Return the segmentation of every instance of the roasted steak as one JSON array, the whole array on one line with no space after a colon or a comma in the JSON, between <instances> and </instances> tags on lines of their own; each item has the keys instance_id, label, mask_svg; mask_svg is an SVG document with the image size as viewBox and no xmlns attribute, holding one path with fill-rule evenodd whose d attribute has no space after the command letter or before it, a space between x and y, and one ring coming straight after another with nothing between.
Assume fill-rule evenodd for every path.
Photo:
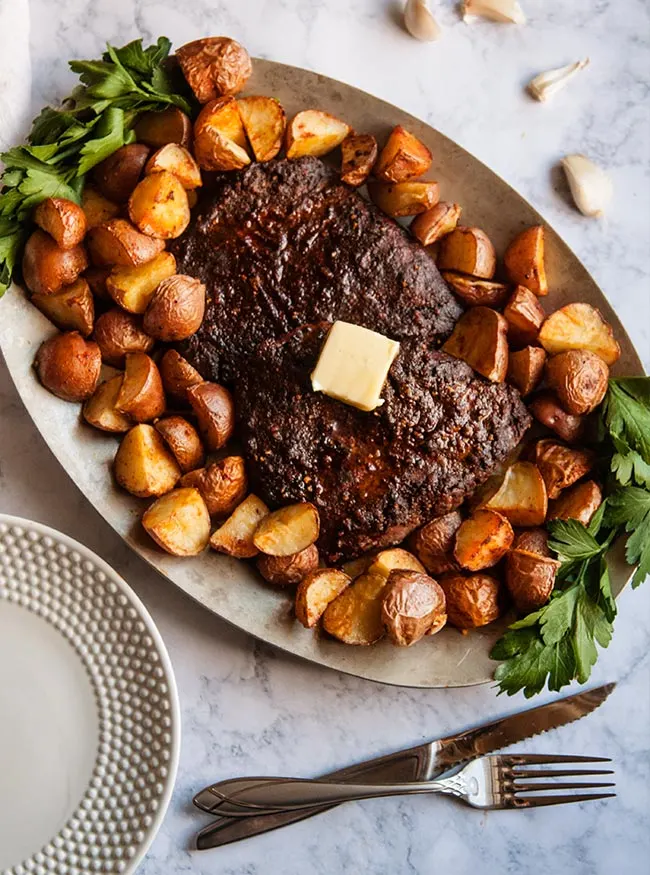
<instances>
[{"instance_id":1,"label":"roasted steak","mask_svg":"<svg viewBox=\"0 0 650 875\"><path fill-rule=\"evenodd\" d=\"M397 543L416 526L457 506L502 463L525 432L531 420L517 392L508 386L490 383L475 374L465 363L431 348L419 340L405 340L383 390L384 405L369 414L312 391L310 376L329 326L323 324L298 328L283 340L266 342L237 379L236 406L253 490L273 506L304 500L315 502L321 513L320 551L329 563L354 556L374 547Z\"/></svg>"}]
</instances>

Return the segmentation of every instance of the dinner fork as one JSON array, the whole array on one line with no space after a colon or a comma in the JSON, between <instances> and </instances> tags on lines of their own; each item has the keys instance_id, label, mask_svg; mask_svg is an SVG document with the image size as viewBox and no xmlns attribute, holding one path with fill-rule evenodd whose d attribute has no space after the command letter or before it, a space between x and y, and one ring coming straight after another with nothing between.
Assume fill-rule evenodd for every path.
<instances>
[{"instance_id":1,"label":"dinner fork","mask_svg":"<svg viewBox=\"0 0 650 875\"><path fill-rule=\"evenodd\" d=\"M474 760L452 775L431 781L377 785L337 783L318 780L271 777L226 780L212 787L212 792L224 801L213 806L212 813L230 817L240 817L273 813L279 810L294 810L318 805L380 797L429 793L441 793L454 796L475 809L518 809L595 800L616 796L613 792L554 795L556 791L613 788L613 783L584 782L579 779L590 776L614 774L612 770L575 769L573 764L602 763L612 762L607 758L564 755L505 755L487 756ZM574 778L571 782L548 780L559 777ZM562 764L565 768L537 768Z\"/></svg>"}]
</instances>

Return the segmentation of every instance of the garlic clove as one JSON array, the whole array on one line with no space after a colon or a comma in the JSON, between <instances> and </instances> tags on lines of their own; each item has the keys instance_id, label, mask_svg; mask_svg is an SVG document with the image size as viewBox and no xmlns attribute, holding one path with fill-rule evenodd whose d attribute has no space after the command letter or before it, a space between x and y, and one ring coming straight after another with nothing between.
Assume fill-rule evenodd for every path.
<instances>
[{"instance_id":1,"label":"garlic clove","mask_svg":"<svg viewBox=\"0 0 650 875\"><path fill-rule=\"evenodd\" d=\"M607 173L583 154L571 154L562 159L562 166L565 172L572 196L577 207L585 216L598 217L603 215L613 195L613 185Z\"/></svg>"},{"instance_id":2,"label":"garlic clove","mask_svg":"<svg viewBox=\"0 0 650 875\"><path fill-rule=\"evenodd\" d=\"M422 41L432 41L438 39L441 34L441 29L435 20L428 7L426 0L407 0L404 12L404 24L409 33L415 38Z\"/></svg>"},{"instance_id":3,"label":"garlic clove","mask_svg":"<svg viewBox=\"0 0 650 875\"><path fill-rule=\"evenodd\" d=\"M531 96L541 102L545 101L553 96L566 85L571 78L578 72L588 66L590 62L588 58L578 62L544 72L537 75L528 84L527 89Z\"/></svg>"},{"instance_id":4,"label":"garlic clove","mask_svg":"<svg viewBox=\"0 0 650 875\"><path fill-rule=\"evenodd\" d=\"M483 17L494 21L507 23L526 24L526 17L518 1L519 0L463 0L461 7L462 17L466 20L474 16Z\"/></svg>"}]
</instances>

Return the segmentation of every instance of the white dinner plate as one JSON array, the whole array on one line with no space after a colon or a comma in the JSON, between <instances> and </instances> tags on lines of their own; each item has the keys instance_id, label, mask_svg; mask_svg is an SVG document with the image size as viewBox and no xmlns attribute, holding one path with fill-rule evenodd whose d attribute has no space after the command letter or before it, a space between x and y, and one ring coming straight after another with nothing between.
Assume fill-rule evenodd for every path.
<instances>
[{"instance_id":1,"label":"white dinner plate","mask_svg":"<svg viewBox=\"0 0 650 875\"><path fill-rule=\"evenodd\" d=\"M180 726L178 698L170 659L151 617L132 590L106 563L82 545L42 524L0 514L0 872L4 875L86 875L92 873L133 873L156 833L170 799L178 763Z\"/></svg>"}]
</instances>

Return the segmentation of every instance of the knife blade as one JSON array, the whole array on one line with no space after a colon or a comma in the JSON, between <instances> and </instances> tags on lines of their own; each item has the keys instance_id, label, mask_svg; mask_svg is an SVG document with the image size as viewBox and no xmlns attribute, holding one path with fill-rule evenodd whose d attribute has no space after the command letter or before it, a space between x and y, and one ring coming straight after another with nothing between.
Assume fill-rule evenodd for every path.
<instances>
[{"instance_id":1,"label":"knife blade","mask_svg":"<svg viewBox=\"0 0 650 875\"><path fill-rule=\"evenodd\" d=\"M500 719L462 732L326 774L321 778L347 782L362 777L365 783L376 783L429 780L464 762L582 718L600 706L616 687L611 683ZM200 850L218 847L291 824L331 809L335 805L321 805L312 808L264 815L253 815L239 819L221 817L198 833L195 846ZM218 782L201 790L194 798L194 805L208 813L214 813L222 799L211 790L219 787Z\"/></svg>"}]
</instances>

